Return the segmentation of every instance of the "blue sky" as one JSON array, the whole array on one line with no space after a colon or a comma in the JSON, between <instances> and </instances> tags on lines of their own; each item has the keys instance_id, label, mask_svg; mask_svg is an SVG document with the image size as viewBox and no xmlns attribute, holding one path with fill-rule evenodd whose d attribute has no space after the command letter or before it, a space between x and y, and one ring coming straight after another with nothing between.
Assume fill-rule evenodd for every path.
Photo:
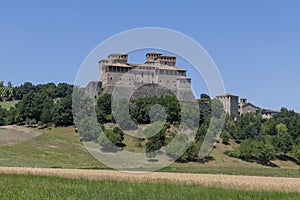
<instances>
[{"instance_id":1,"label":"blue sky","mask_svg":"<svg viewBox=\"0 0 300 200\"><path fill-rule=\"evenodd\" d=\"M194 39L205 48L217 65L222 76L227 91L243 97L247 97L249 101L261 107L277 109L283 106L300 112L300 93L297 88L300 81L298 77L300 73L300 1L293 0L285 1L242 1L238 0L218 1L211 0L201 1L63 1L4 1L0 2L0 64L1 68L0 79L6 82L10 80L15 86L27 81L35 83L60 82L74 82L77 71L84 59L92 49L102 41L115 34L129 29L143 27L160 27L173 29L189 36ZM203 91L207 91L204 86Z\"/></svg>"}]
</instances>

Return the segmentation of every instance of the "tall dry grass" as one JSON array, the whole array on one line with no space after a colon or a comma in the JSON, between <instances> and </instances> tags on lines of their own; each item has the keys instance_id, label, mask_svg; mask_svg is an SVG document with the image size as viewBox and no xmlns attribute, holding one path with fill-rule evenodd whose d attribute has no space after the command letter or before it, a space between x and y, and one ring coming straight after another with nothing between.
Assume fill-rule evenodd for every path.
<instances>
[{"instance_id":1,"label":"tall dry grass","mask_svg":"<svg viewBox=\"0 0 300 200\"><path fill-rule=\"evenodd\" d=\"M300 192L300 178L267 177L253 176L222 175L202 174L175 173L155 172L148 173L136 172L124 172L108 170L94 170L72 169L63 169L41 168L30 168L8 167L0 167L0 173L7 174L27 174L34 175L53 176L67 178L98 180L114 180L123 181L146 182L168 182L182 184L196 184L204 186L246 190L265 190L272 191L295 192Z\"/></svg>"}]
</instances>

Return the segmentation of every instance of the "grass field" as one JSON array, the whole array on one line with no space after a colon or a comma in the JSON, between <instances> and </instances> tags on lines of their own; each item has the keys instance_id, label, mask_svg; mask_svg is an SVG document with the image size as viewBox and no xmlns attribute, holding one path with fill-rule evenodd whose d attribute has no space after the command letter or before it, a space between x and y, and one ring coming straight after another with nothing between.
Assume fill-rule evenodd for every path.
<instances>
[{"instance_id":1,"label":"grass field","mask_svg":"<svg viewBox=\"0 0 300 200\"><path fill-rule=\"evenodd\" d=\"M0 129L0 145L6 145L18 143L28 140L37 136L41 134L40 132L31 130L30 129L26 129L22 127L16 126L5 126L1 128Z\"/></svg>"},{"instance_id":2,"label":"grass field","mask_svg":"<svg viewBox=\"0 0 300 200\"><path fill-rule=\"evenodd\" d=\"M12 107L16 107L14 106L20 101L17 100L12 101L0 102L0 106L5 109L9 110L11 106Z\"/></svg>"},{"instance_id":3,"label":"grass field","mask_svg":"<svg viewBox=\"0 0 300 200\"><path fill-rule=\"evenodd\" d=\"M107 200L116 199L141 199L145 200L164 199L180 200L191 199L299 199L299 193L267 192L269 191L248 191L216 188L212 187L206 187L195 185L185 185L165 183L144 183L112 181L96 181L77 179L71 179L39 176L27 175L8 175L0 174L0 200L13 199L17 200L22 199L95 199L103 199Z\"/></svg>"},{"instance_id":4,"label":"grass field","mask_svg":"<svg viewBox=\"0 0 300 200\"><path fill-rule=\"evenodd\" d=\"M0 146L0 166L40 167L55 168L92 168L107 169L107 167L102 164L89 154L80 141L78 136L74 131L74 127L59 127L52 130L46 129L41 130L37 129L32 129L32 130L41 132L41 135L22 142L10 145ZM284 177L300 177L300 166L290 161L283 161L277 160L273 162L278 167L271 167L243 161L239 159L229 157L223 154L224 151L232 148L232 145L228 146L219 143L215 149L211 153L213 160L203 163L174 163L159 171L168 172L182 172L195 173L218 174L247 175L271 176ZM136 142L131 138L125 138L130 145L124 149L139 151L139 150L136 146Z\"/></svg>"},{"instance_id":5,"label":"grass field","mask_svg":"<svg viewBox=\"0 0 300 200\"><path fill-rule=\"evenodd\" d=\"M41 132L41 135L25 141L15 144L10 145L0 146L0 166L10 166L33 167L43 167L74 168L100 168L104 166L88 153L85 148L80 141L78 135L74 131L74 127L62 127L51 130L46 129L42 130L32 129Z\"/></svg>"}]
</instances>

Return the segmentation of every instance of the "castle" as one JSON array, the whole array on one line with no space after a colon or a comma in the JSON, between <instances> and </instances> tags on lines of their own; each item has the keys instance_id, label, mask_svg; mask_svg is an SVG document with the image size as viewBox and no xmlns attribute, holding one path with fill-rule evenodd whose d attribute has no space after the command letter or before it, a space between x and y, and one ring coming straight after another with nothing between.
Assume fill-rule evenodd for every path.
<instances>
[{"instance_id":1,"label":"castle","mask_svg":"<svg viewBox=\"0 0 300 200\"><path fill-rule=\"evenodd\" d=\"M195 98L191 89L191 79L186 76L186 70L176 66L176 57L155 52L150 52L146 54L146 59L144 64L134 64L128 63L128 54L116 53L110 54L107 59L99 60L101 86L105 93L112 93L115 86L120 83L127 88L142 88L143 91L139 94L143 93L149 96L153 96L165 94L172 94L177 96L181 100L187 100Z\"/></svg>"},{"instance_id":2,"label":"castle","mask_svg":"<svg viewBox=\"0 0 300 200\"><path fill-rule=\"evenodd\" d=\"M136 90L132 97L134 98L141 97L147 97L167 95L175 95L180 101L189 101L195 99L194 95L191 88L191 78L186 76L186 70L176 66L176 57L155 52L150 52L146 54L146 59L144 64L136 64L128 63L128 55L120 53L113 53L108 56L108 58L99 61L100 75L100 81L91 81L84 90L92 97L94 97L95 103L98 96L98 89L102 88L104 93L112 94L116 85L121 85L125 90L118 90L118 92L126 92L133 88ZM261 109L249 102L245 98L241 98L239 103L239 97L232 94L226 93L215 97L221 102L226 113L232 115L236 115L250 113L258 113ZM263 118L270 118L279 111L266 110L263 114Z\"/></svg>"}]
</instances>

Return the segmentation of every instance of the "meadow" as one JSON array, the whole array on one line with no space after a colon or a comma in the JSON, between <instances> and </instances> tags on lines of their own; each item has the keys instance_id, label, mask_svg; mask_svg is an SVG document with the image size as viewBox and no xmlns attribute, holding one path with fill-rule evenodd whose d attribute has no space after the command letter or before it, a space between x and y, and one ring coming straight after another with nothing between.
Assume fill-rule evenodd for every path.
<instances>
[{"instance_id":1,"label":"meadow","mask_svg":"<svg viewBox=\"0 0 300 200\"><path fill-rule=\"evenodd\" d=\"M6 145L0 145L0 166L25 167L59 168L101 169L109 169L97 160L90 154L88 152L80 141L79 136L74 132L74 127L70 126L68 127L58 127L51 130L47 129L29 129L32 131L36 131L40 132L40 135L18 143ZM299 166L292 162L279 160L273 161L277 167L264 166L256 163L247 162L239 159L229 157L222 152L232 147L232 145L228 146L219 143L215 149L211 153L212 159L206 162L196 162L182 163L176 162L167 167L160 170L164 172L193 173L216 174L243 175L251 175L285 177L300 177L300 173ZM134 141L132 141L130 146L126 147L127 150L132 149L138 151ZM132 140L132 138L125 138L125 140Z\"/></svg>"},{"instance_id":2,"label":"meadow","mask_svg":"<svg viewBox=\"0 0 300 200\"><path fill-rule=\"evenodd\" d=\"M299 199L299 193L270 192L268 191L248 191L210 187L205 187L197 185L185 185L166 183L150 183L110 181L98 181L78 179L72 179L52 177L28 175L8 175L0 174L0 199L6 200L7 199L44 199L103 199L107 200L120 199L145 199L143 200L162 199L182 200L189 199Z\"/></svg>"},{"instance_id":3,"label":"meadow","mask_svg":"<svg viewBox=\"0 0 300 200\"><path fill-rule=\"evenodd\" d=\"M8 110L12 107L16 107L14 106L20 101L17 100L13 100L15 101L4 101L6 102L1 101L0 104L1 107Z\"/></svg>"}]
</instances>

